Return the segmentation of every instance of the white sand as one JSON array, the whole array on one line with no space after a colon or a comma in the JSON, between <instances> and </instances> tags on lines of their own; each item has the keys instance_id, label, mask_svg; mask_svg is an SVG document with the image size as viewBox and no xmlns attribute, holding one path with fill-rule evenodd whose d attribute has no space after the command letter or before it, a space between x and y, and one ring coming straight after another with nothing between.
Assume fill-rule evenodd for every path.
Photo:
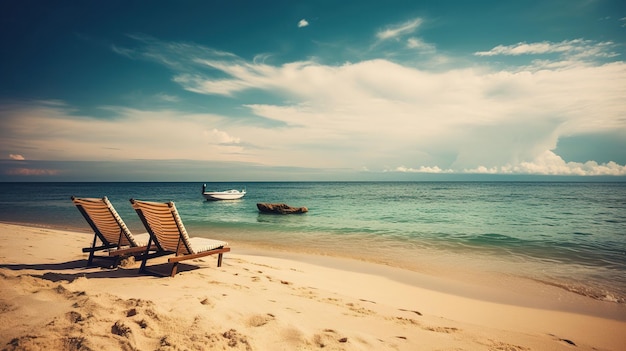
<instances>
[{"instance_id":1,"label":"white sand","mask_svg":"<svg viewBox=\"0 0 626 351\"><path fill-rule=\"evenodd\" d=\"M494 284L500 292L470 284L369 263L326 257L314 257L238 249L237 243L231 243L232 252L225 254L222 267L216 268L216 257L211 257L182 264L175 278L138 275L138 263L115 269L85 266L87 256L80 251L91 243L92 235L0 223L0 350L389 350L623 350L626 343L626 310L623 305L598 301L537 284L515 287L505 284Z\"/></svg>"}]
</instances>

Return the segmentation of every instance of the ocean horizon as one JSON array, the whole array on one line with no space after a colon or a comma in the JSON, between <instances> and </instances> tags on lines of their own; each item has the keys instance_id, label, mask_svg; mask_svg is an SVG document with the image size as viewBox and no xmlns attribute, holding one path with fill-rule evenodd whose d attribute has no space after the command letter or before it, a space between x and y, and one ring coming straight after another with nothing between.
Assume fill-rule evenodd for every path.
<instances>
[{"instance_id":1,"label":"ocean horizon","mask_svg":"<svg viewBox=\"0 0 626 351\"><path fill-rule=\"evenodd\" d=\"M626 182L425 182L397 181L312 182L130 182L0 183L0 221L22 224L31 224L88 232L89 227L72 203L70 197L108 197L133 233L145 231L129 203L130 198L153 201L174 201L190 234L225 240L236 250L238 245L361 259L433 274L441 267L491 272L537 281L597 299L622 304L626 303ZM260 214L256 207L257 202L284 203L292 206L309 208L309 213L294 215ZM243 199L228 201L205 201L201 194L203 183L210 190L244 189L248 192Z\"/></svg>"}]
</instances>

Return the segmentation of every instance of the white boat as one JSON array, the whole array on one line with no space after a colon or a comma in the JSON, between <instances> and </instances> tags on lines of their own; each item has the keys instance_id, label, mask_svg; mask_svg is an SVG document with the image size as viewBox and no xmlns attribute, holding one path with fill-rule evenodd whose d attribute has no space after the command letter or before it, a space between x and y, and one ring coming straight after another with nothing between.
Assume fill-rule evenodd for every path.
<instances>
[{"instance_id":1,"label":"white boat","mask_svg":"<svg viewBox=\"0 0 626 351\"><path fill-rule=\"evenodd\" d=\"M242 198L246 193L245 189L240 191L234 189L222 191L206 191L206 185L203 185L203 195L206 200L216 201L217 200L234 200Z\"/></svg>"}]
</instances>

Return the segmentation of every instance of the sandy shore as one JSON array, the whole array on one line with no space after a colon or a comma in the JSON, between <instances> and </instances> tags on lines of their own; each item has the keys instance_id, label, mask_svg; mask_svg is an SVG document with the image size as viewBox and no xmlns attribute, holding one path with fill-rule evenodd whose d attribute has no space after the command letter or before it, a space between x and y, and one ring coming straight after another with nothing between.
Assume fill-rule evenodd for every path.
<instances>
[{"instance_id":1,"label":"sandy shore","mask_svg":"<svg viewBox=\"0 0 626 351\"><path fill-rule=\"evenodd\" d=\"M305 257L250 249L238 250L237 243L231 243L232 252L225 255L222 267L216 268L216 258L201 259L182 265L176 278L162 278L137 274L138 263L129 262L120 268L86 267L86 256L80 249L89 245L92 236L88 234L0 223L0 350L391 350L622 350L626 342L626 311L622 305L593 300L541 285L502 289L502 295L510 296L509 300L494 297L499 295L490 290L481 296L479 287L469 287L473 294L459 294L466 282L456 283L421 274L369 263L326 257Z\"/></svg>"}]
</instances>

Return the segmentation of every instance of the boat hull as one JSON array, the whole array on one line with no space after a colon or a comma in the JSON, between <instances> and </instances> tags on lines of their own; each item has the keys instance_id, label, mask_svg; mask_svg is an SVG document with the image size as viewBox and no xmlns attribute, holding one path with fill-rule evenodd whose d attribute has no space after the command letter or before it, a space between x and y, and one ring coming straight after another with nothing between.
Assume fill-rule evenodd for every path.
<instances>
[{"instance_id":1,"label":"boat hull","mask_svg":"<svg viewBox=\"0 0 626 351\"><path fill-rule=\"evenodd\" d=\"M212 192L203 192L203 195L206 200L211 201L232 200L236 200L241 198L246 194L245 191L241 192L237 190L228 190L230 191Z\"/></svg>"}]
</instances>

